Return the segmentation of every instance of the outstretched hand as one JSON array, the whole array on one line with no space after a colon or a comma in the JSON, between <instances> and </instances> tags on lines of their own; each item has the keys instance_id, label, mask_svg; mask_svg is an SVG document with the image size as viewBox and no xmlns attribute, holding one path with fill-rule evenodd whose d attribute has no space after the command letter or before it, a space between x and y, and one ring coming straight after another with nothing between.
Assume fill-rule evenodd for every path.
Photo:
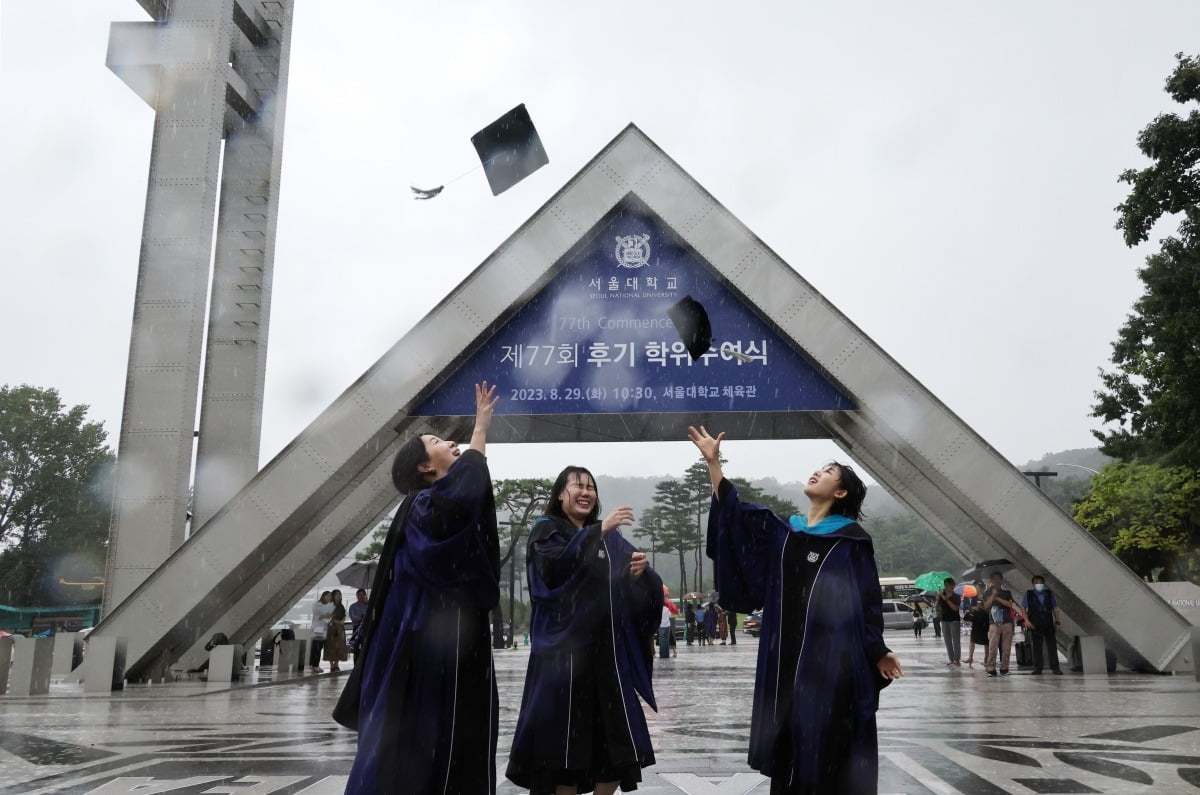
<instances>
[{"instance_id":1,"label":"outstretched hand","mask_svg":"<svg viewBox=\"0 0 1200 795\"><path fill-rule=\"evenodd\" d=\"M899 660L894 653L888 652L885 656L879 659L876 664L877 669L883 678L890 681L900 678L904 675L902 667Z\"/></svg>"},{"instance_id":2,"label":"outstretched hand","mask_svg":"<svg viewBox=\"0 0 1200 795\"><path fill-rule=\"evenodd\" d=\"M720 444L725 436L725 432L719 432L716 437L711 436L703 425L698 428L689 425L688 430L688 437L699 450L706 462L713 463L720 462Z\"/></svg>"},{"instance_id":3,"label":"outstretched hand","mask_svg":"<svg viewBox=\"0 0 1200 795\"><path fill-rule=\"evenodd\" d=\"M487 435L492 417L493 411L500 398L497 394L497 386L489 386L487 381L475 385L476 411L476 418L470 444L470 448L484 455L485 453Z\"/></svg>"},{"instance_id":4,"label":"outstretched hand","mask_svg":"<svg viewBox=\"0 0 1200 795\"><path fill-rule=\"evenodd\" d=\"M497 394L497 387L493 385L489 387L489 383L485 381L475 385L476 409L476 426L481 421L490 422L493 411L500 398Z\"/></svg>"},{"instance_id":5,"label":"outstretched hand","mask_svg":"<svg viewBox=\"0 0 1200 795\"><path fill-rule=\"evenodd\" d=\"M602 536L620 527L632 525L634 521L634 516L632 508L627 506L623 506L615 509L602 521L601 528Z\"/></svg>"}]
</instances>

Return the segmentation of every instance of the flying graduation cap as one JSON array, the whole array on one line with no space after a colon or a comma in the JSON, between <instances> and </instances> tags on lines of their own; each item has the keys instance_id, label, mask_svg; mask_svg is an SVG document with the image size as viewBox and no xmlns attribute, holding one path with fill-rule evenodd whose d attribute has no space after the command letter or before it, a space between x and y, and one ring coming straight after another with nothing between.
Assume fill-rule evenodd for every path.
<instances>
[{"instance_id":1,"label":"flying graduation cap","mask_svg":"<svg viewBox=\"0 0 1200 795\"><path fill-rule=\"evenodd\" d=\"M711 322L704 306L690 296L686 296L668 308L667 313L694 362L710 350L713 339ZM727 350L728 354L742 361L749 361L750 357L737 351Z\"/></svg>"},{"instance_id":2,"label":"flying graduation cap","mask_svg":"<svg viewBox=\"0 0 1200 795\"><path fill-rule=\"evenodd\" d=\"M550 161L525 106L520 104L472 136L471 141L476 150L493 194L498 195L510 188ZM439 195L446 186L477 170L481 166L476 166L446 183L429 189L410 186L416 200L429 200Z\"/></svg>"},{"instance_id":3,"label":"flying graduation cap","mask_svg":"<svg viewBox=\"0 0 1200 795\"><path fill-rule=\"evenodd\" d=\"M480 158L493 195L499 195L549 162L545 151L525 105L520 104L470 138Z\"/></svg>"}]
</instances>

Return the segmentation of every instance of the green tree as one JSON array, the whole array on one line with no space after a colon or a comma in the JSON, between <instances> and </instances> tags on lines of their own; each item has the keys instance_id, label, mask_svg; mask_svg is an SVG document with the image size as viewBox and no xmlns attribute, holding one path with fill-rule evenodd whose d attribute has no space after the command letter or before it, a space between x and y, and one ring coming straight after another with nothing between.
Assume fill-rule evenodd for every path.
<instances>
[{"instance_id":1,"label":"green tree","mask_svg":"<svg viewBox=\"0 0 1200 795\"><path fill-rule=\"evenodd\" d=\"M926 571L945 570L955 574L965 568L964 562L956 555L915 515L907 511L903 511L870 517L862 523L871 536L875 552L876 562L880 577L897 576L914 577Z\"/></svg>"},{"instance_id":2,"label":"green tree","mask_svg":"<svg viewBox=\"0 0 1200 795\"><path fill-rule=\"evenodd\" d=\"M1200 466L1200 357L1200 230L1200 111L1194 107L1200 100L1200 59L1178 53L1176 67L1165 82L1165 90L1176 103L1193 106L1186 118L1169 112L1159 115L1138 135L1137 146L1152 162L1148 167L1123 171L1118 180L1131 186L1127 199L1117 207L1117 226L1129 247L1147 241L1154 225L1166 216L1177 220L1176 232L1160 241L1160 251L1150 255L1138 273L1145 287L1112 346L1113 372L1100 371L1104 389L1097 391L1092 415L1116 427L1094 432L1104 453L1125 461L1144 459L1160 463Z\"/></svg>"},{"instance_id":3,"label":"green tree","mask_svg":"<svg viewBox=\"0 0 1200 795\"><path fill-rule=\"evenodd\" d=\"M704 568L706 541L707 516L710 508L712 493L712 485L706 462L702 459L692 464L685 472L683 479L689 501L692 537L693 579L696 591L703 592L705 588L704 579Z\"/></svg>"},{"instance_id":4,"label":"green tree","mask_svg":"<svg viewBox=\"0 0 1200 795\"><path fill-rule=\"evenodd\" d=\"M677 554L681 573L680 594L686 593L690 590L701 592L705 590L704 568L706 557L707 523L712 494L711 480L706 464L701 460L689 466L680 480L672 479L661 481L655 486L655 504L643 518L642 525L650 529L653 550ZM799 510L793 502L761 490L743 478L730 478L739 490L739 497L742 501L764 505L785 519ZM691 588L689 590L686 561L690 557L692 564Z\"/></svg>"},{"instance_id":5,"label":"green tree","mask_svg":"<svg viewBox=\"0 0 1200 795\"><path fill-rule=\"evenodd\" d=\"M1091 493L1076 505L1075 520L1089 531L1137 574L1146 579L1194 579L1197 574L1197 545L1200 541L1200 472L1191 467L1133 463L1114 463L1106 467L1093 481Z\"/></svg>"},{"instance_id":6,"label":"green tree","mask_svg":"<svg viewBox=\"0 0 1200 795\"><path fill-rule=\"evenodd\" d=\"M689 592L686 562L686 556L694 551L696 542L695 527L693 518L694 498L692 491L684 482L668 478L655 484L654 507L650 510L655 511L655 547L660 551L677 555L680 573L679 594Z\"/></svg>"},{"instance_id":7,"label":"green tree","mask_svg":"<svg viewBox=\"0 0 1200 795\"><path fill-rule=\"evenodd\" d=\"M356 560L367 561L378 559L380 555L397 508L393 508L384 519L377 523L371 534L371 541L367 546L355 553Z\"/></svg>"},{"instance_id":8,"label":"green tree","mask_svg":"<svg viewBox=\"0 0 1200 795\"><path fill-rule=\"evenodd\" d=\"M547 479L524 478L495 481L494 485L495 501L498 513L507 514L508 518L500 523L500 542L503 554L500 566L510 566L509 591L509 600L514 642L518 627L517 623L516 588L518 582L523 582L525 556L520 541L526 537L533 522L545 512L553 482ZM502 637L503 611L498 604L493 611L494 638Z\"/></svg>"},{"instance_id":9,"label":"green tree","mask_svg":"<svg viewBox=\"0 0 1200 795\"><path fill-rule=\"evenodd\" d=\"M782 518L786 519L799 513L798 506L790 500L764 491L755 486L745 479L736 477L730 479L738 489L740 499L745 502L763 505Z\"/></svg>"},{"instance_id":10,"label":"green tree","mask_svg":"<svg viewBox=\"0 0 1200 795\"><path fill-rule=\"evenodd\" d=\"M65 407L56 390L27 386L8 387L0 387L0 549L0 600L13 605L50 604L97 600L99 592L95 587L82 592L64 583L98 582L103 576L111 498L111 473L114 457L104 443L107 436L101 424L86 421L87 406Z\"/></svg>"}]
</instances>

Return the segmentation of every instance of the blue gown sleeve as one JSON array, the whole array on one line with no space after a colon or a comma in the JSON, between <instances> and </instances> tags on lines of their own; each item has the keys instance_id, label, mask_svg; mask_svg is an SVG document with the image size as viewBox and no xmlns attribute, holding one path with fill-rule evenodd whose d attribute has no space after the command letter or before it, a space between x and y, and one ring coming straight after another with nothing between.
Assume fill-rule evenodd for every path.
<instances>
[{"instance_id":1,"label":"blue gown sleeve","mask_svg":"<svg viewBox=\"0 0 1200 795\"><path fill-rule=\"evenodd\" d=\"M714 563L719 603L727 609L748 614L763 606L772 569L771 560L782 536L789 532L788 526L768 508L739 501L736 488L728 479L723 478L710 506L706 554Z\"/></svg>"},{"instance_id":2,"label":"blue gown sleeve","mask_svg":"<svg viewBox=\"0 0 1200 795\"><path fill-rule=\"evenodd\" d=\"M558 522L544 517L536 522L530 532L529 559L543 583L550 589L558 590L570 581L586 578L603 579L607 577L607 564L598 555L601 542L601 525L597 522L575 531L573 527L568 531Z\"/></svg>"},{"instance_id":3,"label":"blue gown sleeve","mask_svg":"<svg viewBox=\"0 0 1200 795\"><path fill-rule=\"evenodd\" d=\"M408 518L405 543L412 568L411 574L434 591L452 590L463 594L481 608L490 608L499 601L498 541L491 482L484 456L469 449L461 455L446 475L417 495Z\"/></svg>"},{"instance_id":4,"label":"blue gown sleeve","mask_svg":"<svg viewBox=\"0 0 1200 795\"><path fill-rule=\"evenodd\" d=\"M854 543L854 561L857 582L860 590L865 627L864 650L868 659L873 665L890 652L883 639L884 626L882 614L882 597L872 543Z\"/></svg>"}]
</instances>

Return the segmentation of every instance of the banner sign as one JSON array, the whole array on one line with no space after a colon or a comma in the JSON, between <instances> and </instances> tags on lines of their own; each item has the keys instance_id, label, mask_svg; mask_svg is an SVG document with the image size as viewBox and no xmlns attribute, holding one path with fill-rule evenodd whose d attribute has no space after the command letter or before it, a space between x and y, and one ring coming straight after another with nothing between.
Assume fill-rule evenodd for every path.
<instances>
[{"instance_id":1,"label":"banner sign","mask_svg":"<svg viewBox=\"0 0 1200 795\"><path fill-rule=\"evenodd\" d=\"M473 384L485 380L501 388L496 414L681 413L732 411L803 411L853 409L853 404L753 313L700 258L651 213L631 211L628 202L608 217L572 255L572 260L544 289L521 308L412 414L417 417L474 415ZM694 362L667 312L670 307L688 295L707 309L713 332L712 347Z\"/></svg>"}]
</instances>

